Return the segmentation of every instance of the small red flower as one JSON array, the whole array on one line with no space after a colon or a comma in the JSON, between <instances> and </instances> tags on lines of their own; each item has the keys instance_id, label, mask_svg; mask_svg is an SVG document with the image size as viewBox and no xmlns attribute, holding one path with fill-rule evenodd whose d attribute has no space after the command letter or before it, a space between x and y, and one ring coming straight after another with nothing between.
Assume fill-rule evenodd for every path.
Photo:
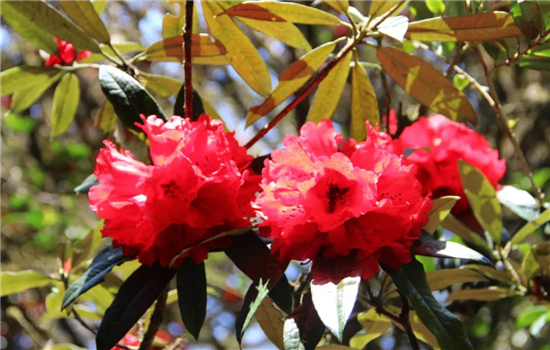
<instances>
[{"instance_id":1,"label":"small red flower","mask_svg":"<svg viewBox=\"0 0 550 350\"><path fill-rule=\"evenodd\" d=\"M103 236L113 238L113 246L122 246L126 255L138 255L140 262L149 266L157 261L163 266L169 266L173 258L183 250L219 233L235 228L249 226L250 220L254 215L251 204L254 194L258 189L259 176L250 174L247 168L252 159L243 147L239 146L232 133L224 132L223 123L203 115L195 123L174 115L167 123L155 116L147 117L143 125L137 124L148 136L153 165L146 165L138 161L127 151L117 151L116 146L108 141L104 142L107 148L101 150L97 159L95 174L100 183L90 190L89 197L92 210L105 220ZM189 256L197 262L204 260L212 244L201 244L183 256Z\"/></svg>"},{"instance_id":2,"label":"small red flower","mask_svg":"<svg viewBox=\"0 0 550 350\"><path fill-rule=\"evenodd\" d=\"M56 55L54 54L50 55L45 64L47 67L55 65L72 65L75 61L79 61L91 55L91 52L86 50L81 51L77 56L76 51L74 45L55 37L58 47L58 54Z\"/></svg>"},{"instance_id":3,"label":"small red flower","mask_svg":"<svg viewBox=\"0 0 550 350\"><path fill-rule=\"evenodd\" d=\"M404 129L400 139L404 148L409 149L417 149L406 158L418 167L417 177L424 187L424 193L431 192L432 199L447 195L454 195L462 197L455 205L452 211L455 214L469 210L469 205L461 181L458 168L458 160L461 159L478 168L488 179L495 189L506 170L505 160L498 160L498 151L491 149L489 142L481 135L464 125L454 122L442 115L435 115L428 118L421 118L412 125Z\"/></svg>"},{"instance_id":4,"label":"small red flower","mask_svg":"<svg viewBox=\"0 0 550 350\"><path fill-rule=\"evenodd\" d=\"M431 207L431 201L421 194L422 186L415 178L416 166L404 164L401 147L386 133L377 131L367 124L368 139L357 145L354 140L348 140L339 148L343 138L334 129L330 121L325 120L318 124L308 123L302 127L300 136L287 136L284 140L285 149L272 151L272 159L266 161L261 186L264 192L259 195L256 201L260 216L264 219L262 226L270 227L270 234L273 239L272 250L277 252L282 259L306 260L311 259L315 269L315 260L319 253L328 258L336 258L356 253L361 262L363 278L371 278L378 270L379 261L395 269L410 261L410 248L421 233L421 228L428 222L427 214Z\"/></svg>"},{"instance_id":5,"label":"small red flower","mask_svg":"<svg viewBox=\"0 0 550 350\"><path fill-rule=\"evenodd\" d=\"M398 129L398 122L397 118L396 111L395 109L391 109L389 112L389 118L388 115L383 115L381 119L382 119L382 124L386 126L386 130L389 134L394 135L397 133Z\"/></svg>"}]
</instances>

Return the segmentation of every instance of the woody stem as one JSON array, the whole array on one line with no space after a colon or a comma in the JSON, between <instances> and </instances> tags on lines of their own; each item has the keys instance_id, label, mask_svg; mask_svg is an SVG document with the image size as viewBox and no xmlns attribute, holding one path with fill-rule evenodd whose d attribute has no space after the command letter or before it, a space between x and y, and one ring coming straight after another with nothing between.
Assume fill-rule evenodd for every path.
<instances>
[{"instance_id":1,"label":"woody stem","mask_svg":"<svg viewBox=\"0 0 550 350\"><path fill-rule=\"evenodd\" d=\"M194 2L188 0L185 4L185 24L183 32L184 67L185 83L185 90L184 103L185 117L191 120L193 117L193 95L192 72L192 54L191 52L192 44L193 10Z\"/></svg>"},{"instance_id":2,"label":"woody stem","mask_svg":"<svg viewBox=\"0 0 550 350\"><path fill-rule=\"evenodd\" d=\"M168 288L166 288L157 300L153 313L151 317L150 324L141 342L139 350L149 350L153 342L155 336L162 322L164 309L165 309L168 292Z\"/></svg>"}]
</instances>

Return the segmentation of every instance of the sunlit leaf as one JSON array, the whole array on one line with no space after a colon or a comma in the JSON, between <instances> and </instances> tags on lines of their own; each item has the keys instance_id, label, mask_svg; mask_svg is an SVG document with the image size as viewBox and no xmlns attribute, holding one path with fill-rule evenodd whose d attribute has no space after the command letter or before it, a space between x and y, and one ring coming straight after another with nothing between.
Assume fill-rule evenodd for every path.
<instances>
[{"instance_id":1,"label":"sunlit leaf","mask_svg":"<svg viewBox=\"0 0 550 350\"><path fill-rule=\"evenodd\" d=\"M409 21L406 16L393 16L395 17L390 17L386 19L381 23L379 24L377 28L379 32L397 40L401 42L403 41L404 36L407 31Z\"/></svg>"},{"instance_id":2,"label":"sunlit leaf","mask_svg":"<svg viewBox=\"0 0 550 350\"><path fill-rule=\"evenodd\" d=\"M409 23L407 32L405 36L409 39L424 41L481 41L494 40L522 36L521 32L515 24L513 19L508 13L502 12L493 12L491 13L482 13L457 17L438 17Z\"/></svg>"},{"instance_id":3,"label":"sunlit leaf","mask_svg":"<svg viewBox=\"0 0 550 350\"><path fill-rule=\"evenodd\" d=\"M284 101L304 85L326 60L333 51L337 42L329 42L314 49L303 56L297 61L288 66L279 76L279 81L277 86L266 100L260 105L252 107L247 115L246 122L247 127L251 125L262 117L270 112Z\"/></svg>"},{"instance_id":4,"label":"sunlit leaf","mask_svg":"<svg viewBox=\"0 0 550 350\"><path fill-rule=\"evenodd\" d=\"M209 1L203 3L203 12L211 34L225 46L226 50L225 56L231 65L235 70L251 88L263 97L267 97L271 91L271 79L265 63L254 46L247 37L229 16L220 14L224 11L217 3Z\"/></svg>"},{"instance_id":5,"label":"sunlit leaf","mask_svg":"<svg viewBox=\"0 0 550 350\"><path fill-rule=\"evenodd\" d=\"M433 200L433 205L431 210L429 214L429 219L428 223L424 226L423 230L430 234L433 234L450 212L453 207L460 197L454 196L444 196Z\"/></svg>"},{"instance_id":6,"label":"sunlit leaf","mask_svg":"<svg viewBox=\"0 0 550 350\"><path fill-rule=\"evenodd\" d=\"M313 304L311 294L307 292L302 299L302 303L299 307L295 308L291 314L286 319L284 323L284 333L283 337L285 349L306 350L311 350L316 349L317 345L321 339L325 331L325 328Z\"/></svg>"},{"instance_id":7,"label":"sunlit leaf","mask_svg":"<svg viewBox=\"0 0 550 350\"><path fill-rule=\"evenodd\" d=\"M355 56L355 64L352 69L351 86L351 137L358 141L364 141L366 138L366 131L365 122L369 122L372 127L380 123L377 99L372 85L365 69L362 65L361 66Z\"/></svg>"},{"instance_id":8,"label":"sunlit leaf","mask_svg":"<svg viewBox=\"0 0 550 350\"><path fill-rule=\"evenodd\" d=\"M236 16L266 21L286 22L317 25L340 25L340 19L326 12L316 9L312 7L296 3L269 1L263 1L261 2L245 2L227 9L224 13L232 16Z\"/></svg>"},{"instance_id":9,"label":"sunlit leaf","mask_svg":"<svg viewBox=\"0 0 550 350\"><path fill-rule=\"evenodd\" d=\"M0 86L0 93L2 96L11 94L19 90L23 90L41 84L47 83L52 77L58 73L58 69L43 67L31 67L23 65L2 71L0 74L0 79L2 83Z\"/></svg>"},{"instance_id":10,"label":"sunlit leaf","mask_svg":"<svg viewBox=\"0 0 550 350\"><path fill-rule=\"evenodd\" d=\"M62 79L56 88L53 99L53 104L50 122L51 124L51 137L56 137L64 133L68 128L74 119L80 98L80 89L78 77L72 73L67 73Z\"/></svg>"},{"instance_id":11,"label":"sunlit leaf","mask_svg":"<svg viewBox=\"0 0 550 350\"><path fill-rule=\"evenodd\" d=\"M415 311L409 311L409 321L412 329L417 339L429 345L435 349L433 350L439 350L440 348L437 340L435 336L422 322L418 316ZM401 309L395 306L389 305L386 310L396 316L399 316L401 312ZM393 325L394 325L404 331L403 327L399 322L392 321Z\"/></svg>"},{"instance_id":12,"label":"sunlit leaf","mask_svg":"<svg viewBox=\"0 0 550 350\"><path fill-rule=\"evenodd\" d=\"M435 15L440 15L444 13L445 11L445 5L444 1L440 0L426 0L425 2L427 7L431 13L432 12Z\"/></svg>"},{"instance_id":13,"label":"sunlit leaf","mask_svg":"<svg viewBox=\"0 0 550 350\"><path fill-rule=\"evenodd\" d=\"M372 308L367 311L360 313L357 317L358 321L363 328L364 332L359 333L350 339L350 346L357 349L362 349L371 341L381 336L391 325L391 321L387 318L377 313L375 308Z\"/></svg>"},{"instance_id":14,"label":"sunlit leaf","mask_svg":"<svg viewBox=\"0 0 550 350\"><path fill-rule=\"evenodd\" d=\"M448 214L441 224L443 228L453 233L462 239L466 243L476 246L476 248L480 249L488 254L492 254L492 250L489 246L487 242L479 235L471 230L451 214Z\"/></svg>"},{"instance_id":15,"label":"sunlit leaf","mask_svg":"<svg viewBox=\"0 0 550 350\"><path fill-rule=\"evenodd\" d=\"M109 55L112 57L118 56L117 55L110 46L100 44L101 49L103 53L93 53L89 56L78 61L78 63L96 63L107 59L104 53ZM142 52L146 49L139 43L135 42L120 42L118 43L113 43L112 46L121 54L125 54L131 52Z\"/></svg>"},{"instance_id":16,"label":"sunlit leaf","mask_svg":"<svg viewBox=\"0 0 550 350\"><path fill-rule=\"evenodd\" d=\"M19 89L15 91L12 97L10 108L11 111L16 112L20 112L27 109L43 95L45 91L46 91L61 78L62 74L61 71L44 82L28 87L24 89Z\"/></svg>"},{"instance_id":17,"label":"sunlit leaf","mask_svg":"<svg viewBox=\"0 0 550 350\"><path fill-rule=\"evenodd\" d=\"M491 261L476 251L463 245L450 241L443 241L437 240L429 234L423 233L421 237L416 241L412 249L413 254L435 257L446 258L450 258L470 260L481 262L487 264L492 264Z\"/></svg>"},{"instance_id":18,"label":"sunlit leaf","mask_svg":"<svg viewBox=\"0 0 550 350\"><path fill-rule=\"evenodd\" d=\"M480 273L486 277L493 280L510 284L514 283L514 282L509 273L505 271L497 270L494 267L482 265L467 265L466 268L472 270L474 270Z\"/></svg>"},{"instance_id":19,"label":"sunlit leaf","mask_svg":"<svg viewBox=\"0 0 550 350\"><path fill-rule=\"evenodd\" d=\"M155 61L164 61L168 59L180 62L184 59L183 45L183 39L181 35L179 36L163 39L152 44L146 49L144 59ZM192 57L207 57L224 55L226 52L225 48L221 42L212 39L206 34L192 34L191 51Z\"/></svg>"},{"instance_id":20,"label":"sunlit leaf","mask_svg":"<svg viewBox=\"0 0 550 350\"><path fill-rule=\"evenodd\" d=\"M502 214L500 204L497 198L495 189L482 172L475 167L462 160L458 160L459 171L464 190L473 213L476 218L485 231L489 232L495 244L500 245L503 225L502 222Z\"/></svg>"},{"instance_id":21,"label":"sunlit leaf","mask_svg":"<svg viewBox=\"0 0 550 350\"><path fill-rule=\"evenodd\" d=\"M35 271L29 270L25 270L14 272L6 271L0 272L0 296L3 296L24 291L31 288L37 288L49 285L54 282L51 278Z\"/></svg>"},{"instance_id":22,"label":"sunlit leaf","mask_svg":"<svg viewBox=\"0 0 550 350\"><path fill-rule=\"evenodd\" d=\"M256 311L260 306L262 302L267 296L269 292L268 285L270 281L266 281L264 285L261 278L258 285L252 284L249 289L245 296L243 305L243 309L239 313L236 323L237 330L237 339L240 344L243 334L249 325ZM246 317L238 317L242 315Z\"/></svg>"},{"instance_id":23,"label":"sunlit leaf","mask_svg":"<svg viewBox=\"0 0 550 350\"><path fill-rule=\"evenodd\" d=\"M346 0L324 0L324 2L328 4L332 7L338 11L346 14L349 6L349 2Z\"/></svg>"},{"instance_id":24,"label":"sunlit leaf","mask_svg":"<svg viewBox=\"0 0 550 350\"><path fill-rule=\"evenodd\" d=\"M516 329L521 329L530 326L534 322L541 316L545 314L548 314L549 310L547 306L543 305L534 305L525 309L522 313L516 320L516 326L515 324Z\"/></svg>"},{"instance_id":25,"label":"sunlit leaf","mask_svg":"<svg viewBox=\"0 0 550 350\"><path fill-rule=\"evenodd\" d=\"M508 208L522 218L528 221L534 220L540 215L537 201L526 191L518 189L513 186L505 185L497 191L496 195L500 203Z\"/></svg>"},{"instance_id":26,"label":"sunlit leaf","mask_svg":"<svg viewBox=\"0 0 550 350\"><path fill-rule=\"evenodd\" d=\"M163 97L176 96L180 90L183 83L173 78L163 75L157 75L148 73L140 72L138 77L140 82L142 83L144 87Z\"/></svg>"},{"instance_id":27,"label":"sunlit leaf","mask_svg":"<svg viewBox=\"0 0 550 350\"><path fill-rule=\"evenodd\" d=\"M106 7L108 0L91 0L93 6L95 11L100 15L102 14Z\"/></svg>"},{"instance_id":28,"label":"sunlit leaf","mask_svg":"<svg viewBox=\"0 0 550 350\"><path fill-rule=\"evenodd\" d=\"M456 301L470 300L483 301L493 301L515 296L520 295L518 292L507 288L497 287L491 286L491 287L475 289L469 289L453 291L446 299L447 302Z\"/></svg>"},{"instance_id":29,"label":"sunlit leaf","mask_svg":"<svg viewBox=\"0 0 550 350\"><path fill-rule=\"evenodd\" d=\"M114 130L116 126L117 117L114 111L114 108L111 103L107 99L100 107L95 117L95 125L97 126L105 132L110 132Z\"/></svg>"},{"instance_id":30,"label":"sunlit leaf","mask_svg":"<svg viewBox=\"0 0 550 350\"><path fill-rule=\"evenodd\" d=\"M311 47L308 41L298 27L292 23L286 22L278 22L276 21L272 22L240 17L235 17L239 20L251 28L271 37L281 41L290 46L308 51L310 51Z\"/></svg>"},{"instance_id":31,"label":"sunlit leaf","mask_svg":"<svg viewBox=\"0 0 550 350\"><path fill-rule=\"evenodd\" d=\"M550 71L550 58L546 57L540 57L532 55L528 55L528 56L521 57L518 61L519 66L523 68L527 68L540 71Z\"/></svg>"},{"instance_id":32,"label":"sunlit leaf","mask_svg":"<svg viewBox=\"0 0 550 350\"><path fill-rule=\"evenodd\" d=\"M369 12L369 17L373 18L383 15L394 7L399 5L391 14L396 14L400 13L403 8L407 5L408 1L392 0L374 0L371 4Z\"/></svg>"},{"instance_id":33,"label":"sunlit leaf","mask_svg":"<svg viewBox=\"0 0 550 350\"><path fill-rule=\"evenodd\" d=\"M344 57L330 72L324 80L320 83L307 116L307 121L311 121L316 123L324 119L329 119L333 116L346 83L350 69L350 64L352 56L352 52L350 51Z\"/></svg>"},{"instance_id":34,"label":"sunlit leaf","mask_svg":"<svg viewBox=\"0 0 550 350\"><path fill-rule=\"evenodd\" d=\"M266 336L278 349L283 350L284 348L283 336L284 330L284 315L275 305L269 297L265 297L255 312L255 317Z\"/></svg>"},{"instance_id":35,"label":"sunlit leaf","mask_svg":"<svg viewBox=\"0 0 550 350\"><path fill-rule=\"evenodd\" d=\"M106 44L110 42L110 36L104 24L95 9L92 3L88 0L66 0L58 2L68 16L88 34L100 42Z\"/></svg>"},{"instance_id":36,"label":"sunlit leaf","mask_svg":"<svg viewBox=\"0 0 550 350\"><path fill-rule=\"evenodd\" d=\"M430 64L422 59L408 54L400 50L388 47L382 47L377 49L377 56L384 71L401 87L414 98L434 111L442 114L453 120L466 119L475 124L477 123L477 116L466 96L455 87L452 82L446 79L441 72L436 69Z\"/></svg>"}]
</instances>

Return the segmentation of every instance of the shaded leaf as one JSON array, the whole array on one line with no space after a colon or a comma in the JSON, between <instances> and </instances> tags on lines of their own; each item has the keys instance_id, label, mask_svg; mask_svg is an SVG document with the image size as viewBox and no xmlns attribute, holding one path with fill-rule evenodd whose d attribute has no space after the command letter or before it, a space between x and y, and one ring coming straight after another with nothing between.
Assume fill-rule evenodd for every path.
<instances>
[{"instance_id":1,"label":"shaded leaf","mask_svg":"<svg viewBox=\"0 0 550 350\"><path fill-rule=\"evenodd\" d=\"M522 68L527 68L540 71L549 71L550 69L550 59L547 57L540 57L528 55L528 56L521 57L518 61L519 66Z\"/></svg>"},{"instance_id":2,"label":"shaded leaf","mask_svg":"<svg viewBox=\"0 0 550 350\"><path fill-rule=\"evenodd\" d=\"M512 16L505 12L492 12L490 13L482 13L464 16L454 17L437 17L410 23L405 37L409 39L424 41L487 41L522 36L521 32L515 24Z\"/></svg>"},{"instance_id":3,"label":"shaded leaf","mask_svg":"<svg viewBox=\"0 0 550 350\"><path fill-rule=\"evenodd\" d=\"M96 339L97 350L109 350L131 329L140 318L162 293L175 274L177 270L158 267L149 267L145 265L141 265L121 286L112 304L106 311L98 331Z\"/></svg>"},{"instance_id":4,"label":"shaded leaf","mask_svg":"<svg viewBox=\"0 0 550 350\"><path fill-rule=\"evenodd\" d=\"M77 267L88 259L93 251L98 247L102 240L102 235L101 233L102 223L95 228L90 231L73 249L71 257L71 263L73 268Z\"/></svg>"},{"instance_id":5,"label":"shaded leaf","mask_svg":"<svg viewBox=\"0 0 550 350\"><path fill-rule=\"evenodd\" d=\"M421 237L416 241L412 249L412 253L420 255L444 258L466 259L492 265L492 262L484 256L476 251L455 242L441 241L437 240L430 235L423 233Z\"/></svg>"},{"instance_id":6,"label":"shaded leaf","mask_svg":"<svg viewBox=\"0 0 550 350\"><path fill-rule=\"evenodd\" d=\"M255 313L255 317L266 336L277 348L283 350L284 348L283 335L284 321L283 323L284 316L281 310L278 309L269 297L265 297L262 301L260 306L257 309Z\"/></svg>"},{"instance_id":7,"label":"shaded leaf","mask_svg":"<svg viewBox=\"0 0 550 350\"><path fill-rule=\"evenodd\" d=\"M355 55L355 64L352 69L351 86L352 87L351 94L351 137L358 141L364 141L366 138L366 131L365 122L369 122L372 127L380 123L380 120L376 96L370 80L364 67L360 65Z\"/></svg>"},{"instance_id":8,"label":"shaded leaf","mask_svg":"<svg viewBox=\"0 0 550 350\"><path fill-rule=\"evenodd\" d=\"M497 287L492 286L487 288L474 289L460 290L454 291L450 293L446 300L447 302L456 301L470 300L483 301L493 301L515 296L520 295L515 291L507 288Z\"/></svg>"},{"instance_id":9,"label":"shaded leaf","mask_svg":"<svg viewBox=\"0 0 550 350\"><path fill-rule=\"evenodd\" d=\"M176 275L178 301L181 317L186 330L197 340L205 318L206 314L207 294L207 290L205 268L204 262L200 264L196 264L192 259L186 258L178 269Z\"/></svg>"},{"instance_id":10,"label":"shaded leaf","mask_svg":"<svg viewBox=\"0 0 550 350\"><path fill-rule=\"evenodd\" d=\"M265 21L284 22L318 25L340 25L340 19L326 12L304 5L297 3L291 3L271 1L263 1L261 2L245 2L232 7L223 12L223 14Z\"/></svg>"},{"instance_id":11,"label":"shaded leaf","mask_svg":"<svg viewBox=\"0 0 550 350\"><path fill-rule=\"evenodd\" d=\"M80 87L78 77L72 73L67 73L61 80L54 92L52 112L50 121L51 125L51 137L57 137L65 132L75 118L77 108L80 101Z\"/></svg>"},{"instance_id":12,"label":"shaded leaf","mask_svg":"<svg viewBox=\"0 0 550 350\"><path fill-rule=\"evenodd\" d=\"M0 274L0 284L1 288L0 293L2 297L7 295L24 291L31 288L38 288L52 284L54 280L47 276L32 270L24 270L22 271L13 272L7 271L2 271Z\"/></svg>"},{"instance_id":13,"label":"shaded leaf","mask_svg":"<svg viewBox=\"0 0 550 350\"><path fill-rule=\"evenodd\" d=\"M502 221L502 214L499 201L496 196L496 192L493 186L481 171L475 167L462 160L458 161L460 177L471 208L474 215L484 230L488 232L495 243L500 246L503 226Z\"/></svg>"},{"instance_id":14,"label":"shaded leaf","mask_svg":"<svg viewBox=\"0 0 550 350\"><path fill-rule=\"evenodd\" d=\"M434 348L434 350L440 349L439 345L435 336L422 322L418 316L415 311L409 311L409 320L412 329L417 339L422 341ZM389 305L387 308L388 311L397 317L401 313L401 309L395 306ZM392 321L393 325L399 328L404 331L403 327L400 323Z\"/></svg>"},{"instance_id":15,"label":"shaded leaf","mask_svg":"<svg viewBox=\"0 0 550 350\"><path fill-rule=\"evenodd\" d=\"M107 133L115 130L117 117L115 113L114 108L110 102L107 99L100 107L94 119L94 124Z\"/></svg>"},{"instance_id":16,"label":"shaded leaf","mask_svg":"<svg viewBox=\"0 0 550 350\"><path fill-rule=\"evenodd\" d=\"M427 224L423 228L423 230L430 234L433 234L450 212L453 207L460 197L456 196L444 196L433 200L433 206L429 214L429 220Z\"/></svg>"},{"instance_id":17,"label":"shaded leaf","mask_svg":"<svg viewBox=\"0 0 550 350\"><path fill-rule=\"evenodd\" d=\"M522 270L528 280L532 278L536 275L549 270L550 266L550 243L546 242L542 242L534 245L525 255L522 264Z\"/></svg>"},{"instance_id":18,"label":"shaded leaf","mask_svg":"<svg viewBox=\"0 0 550 350\"><path fill-rule=\"evenodd\" d=\"M112 270L116 266L125 262L129 259L123 255L121 248L113 248L112 246L108 246L97 255L82 276L70 285L63 298L63 302L61 308L64 309L77 299L81 295L103 281L106 274Z\"/></svg>"},{"instance_id":19,"label":"shaded leaf","mask_svg":"<svg viewBox=\"0 0 550 350\"><path fill-rule=\"evenodd\" d=\"M253 19L240 17L236 17L237 19L253 29L278 40L290 46L308 51L312 49L308 41L298 27L292 23L286 22L278 22L264 21Z\"/></svg>"},{"instance_id":20,"label":"shaded leaf","mask_svg":"<svg viewBox=\"0 0 550 350\"><path fill-rule=\"evenodd\" d=\"M181 84L181 86L178 93L177 92L176 101L174 107L174 115L185 116L185 84ZM206 113L200 97L196 90L193 90L193 108L192 119L197 121L201 114Z\"/></svg>"},{"instance_id":21,"label":"shaded leaf","mask_svg":"<svg viewBox=\"0 0 550 350\"><path fill-rule=\"evenodd\" d=\"M284 323L284 334L283 336L285 349L296 349L314 350L324 334L325 328L313 304L311 294L307 293L303 296L301 305L295 309L286 319Z\"/></svg>"},{"instance_id":22,"label":"shaded leaf","mask_svg":"<svg viewBox=\"0 0 550 350\"><path fill-rule=\"evenodd\" d=\"M96 177L95 174L90 174L79 186L75 187L74 192L79 193L87 194L92 186L99 184L99 182Z\"/></svg>"},{"instance_id":23,"label":"shaded leaf","mask_svg":"<svg viewBox=\"0 0 550 350\"><path fill-rule=\"evenodd\" d=\"M92 3L88 0L77 0L79 1L71 0L72 1L66 0L58 2L68 16L88 34L100 42L106 44L110 42L110 36L104 24L95 9Z\"/></svg>"},{"instance_id":24,"label":"shaded leaf","mask_svg":"<svg viewBox=\"0 0 550 350\"><path fill-rule=\"evenodd\" d=\"M537 38L544 27L543 19L541 13L539 5L536 1L511 1L510 13L518 27L525 36L531 40Z\"/></svg>"},{"instance_id":25,"label":"shaded leaf","mask_svg":"<svg viewBox=\"0 0 550 350\"><path fill-rule=\"evenodd\" d=\"M60 72L50 78L46 81L23 89L19 89L15 91L12 97L10 108L10 110L17 113L27 109L36 101L54 84L62 77L62 73Z\"/></svg>"},{"instance_id":26,"label":"shaded leaf","mask_svg":"<svg viewBox=\"0 0 550 350\"><path fill-rule=\"evenodd\" d=\"M278 84L269 97L260 105L252 107L247 115L246 126L248 127L265 115L269 113L304 85L326 60L333 51L336 45L336 41L322 45L307 53L298 60L286 68L279 76L279 80Z\"/></svg>"},{"instance_id":27,"label":"shaded leaf","mask_svg":"<svg viewBox=\"0 0 550 350\"><path fill-rule=\"evenodd\" d=\"M183 37L181 36L166 38L156 42L147 47L144 53L145 54L144 59L152 61L164 61L168 59L175 61L180 62L184 59L183 42ZM219 41L210 38L208 34L192 34L191 49L192 58L218 56L226 54L226 50L223 44Z\"/></svg>"},{"instance_id":28,"label":"shaded leaf","mask_svg":"<svg viewBox=\"0 0 550 350\"><path fill-rule=\"evenodd\" d=\"M307 121L311 121L316 123L324 119L330 119L333 115L336 109L340 96L344 89L350 69L349 68L352 56L352 52L350 50L346 55L329 73L325 79L320 83L307 116Z\"/></svg>"},{"instance_id":29,"label":"shaded leaf","mask_svg":"<svg viewBox=\"0 0 550 350\"><path fill-rule=\"evenodd\" d=\"M434 68L427 62L419 58L397 49L386 47L377 48L377 56L384 71L400 86L415 99L431 109L448 117L453 120L464 118L470 121L474 124L477 124L477 117L470 103L464 94L457 89L452 82L446 79L441 72Z\"/></svg>"},{"instance_id":30,"label":"shaded leaf","mask_svg":"<svg viewBox=\"0 0 550 350\"><path fill-rule=\"evenodd\" d=\"M252 89L262 96L267 97L271 91L271 79L264 61L259 54L255 47L248 38L233 21L229 16L220 14L224 11L216 2L204 2L203 10L205 18L211 33L217 39L225 46L226 50L225 56L231 65L235 70Z\"/></svg>"},{"instance_id":31,"label":"shaded leaf","mask_svg":"<svg viewBox=\"0 0 550 350\"><path fill-rule=\"evenodd\" d=\"M2 96L11 94L19 90L24 90L31 87L46 83L54 76L58 74L58 70L54 68L42 67L19 66L0 72L0 79L2 83L0 86L0 93ZM4 2L0 3L4 5Z\"/></svg>"},{"instance_id":32,"label":"shaded leaf","mask_svg":"<svg viewBox=\"0 0 550 350\"><path fill-rule=\"evenodd\" d=\"M402 266L400 270L392 274L393 280L400 292L408 297L417 314L420 319L436 337L439 345L443 350L452 349L462 350L469 349L473 349L467 337L464 326L458 318L440 305L434 297L427 282L425 273L421 264L414 260L410 263Z\"/></svg>"},{"instance_id":33,"label":"shaded leaf","mask_svg":"<svg viewBox=\"0 0 550 350\"><path fill-rule=\"evenodd\" d=\"M528 221L535 220L540 215L537 201L526 191L518 189L513 186L505 185L496 192L497 197L500 203L508 208L522 218Z\"/></svg>"}]
</instances>

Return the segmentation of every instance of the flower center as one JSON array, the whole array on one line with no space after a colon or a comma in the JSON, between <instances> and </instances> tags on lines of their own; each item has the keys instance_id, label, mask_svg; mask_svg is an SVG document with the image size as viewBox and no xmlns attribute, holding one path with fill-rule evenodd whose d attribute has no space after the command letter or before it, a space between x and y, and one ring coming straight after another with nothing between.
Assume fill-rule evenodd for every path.
<instances>
[{"instance_id":1,"label":"flower center","mask_svg":"<svg viewBox=\"0 0 550 350\"><path fill-rule=\"evenodd\" d=\"M349 190L349 188L344 188L342 189L337 186L334 184L329 184L329 188L327 192L326 191L326 195L328 199L328 210L329 214L334 212L336 208L337 202L342 200Z\"/></svg>"},{"instance_id":2,"label":"flower center","mask_svg":"<svg viewBox=\"0 0 550 350\"><path fill-rule=\"evenodd\" d=\"M161 185L161 187L164 191L165 195L171 198L177 198L181 190L179 187L174 181L170 181L170 182Z\"/></svg>"}]
</instances>

